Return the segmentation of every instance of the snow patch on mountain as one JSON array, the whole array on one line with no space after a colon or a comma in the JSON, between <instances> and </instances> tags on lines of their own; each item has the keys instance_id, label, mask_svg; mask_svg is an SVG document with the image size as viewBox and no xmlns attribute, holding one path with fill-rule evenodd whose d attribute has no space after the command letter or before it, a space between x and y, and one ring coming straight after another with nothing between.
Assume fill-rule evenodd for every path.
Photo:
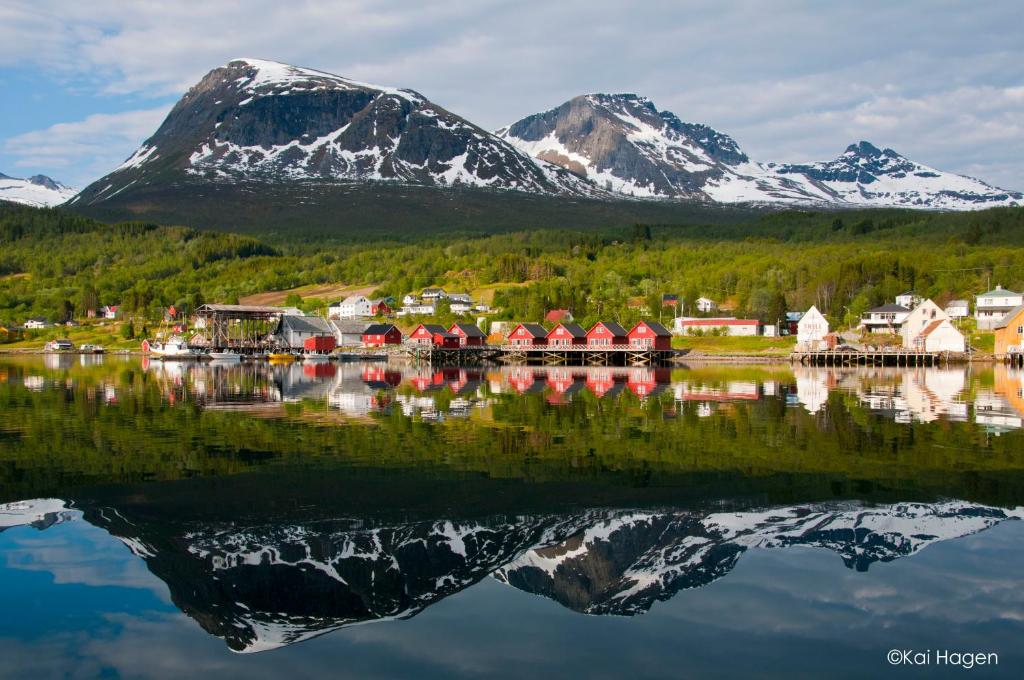
<instances>
[{"instance_id":1,"label":"snow patch on mountain","mask_svg":"<svg viewBox=\"0 0 1024 680\"><path fill-rule=\"evenodd\" d=\"M76 190L52 179L44 175L37 175L24 179L10 177L0 173L0 200L4 200L37 207L46 207L59 205L65 202L76 194Z\"/></svg>"}]
</instances>

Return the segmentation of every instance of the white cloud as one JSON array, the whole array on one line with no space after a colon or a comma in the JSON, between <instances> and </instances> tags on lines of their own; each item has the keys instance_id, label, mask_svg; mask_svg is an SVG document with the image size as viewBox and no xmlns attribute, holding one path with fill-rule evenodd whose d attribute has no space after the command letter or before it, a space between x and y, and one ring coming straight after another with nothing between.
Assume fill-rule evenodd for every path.
<instances>
[{"instance_id":1,"label":"white cloud","mask_svg":"<svg viewBox=\"0 0 1024 680\"><path fill-rule=\"evenodd\" d=\"M162 106L154 108L128 111L114 114L95 114L79 121L56 124L44 129L24 133L7 139L4 143L4 152L15 158L15 166L22 168L52 168L55 175L64 182L80 187L115 168L128 157L141 142L152 134L166 116L170 106ZM62 169L68 169L71 174L60 174Z\"/></svg>"},{"instance_id":2,"label":"white cloud","mask_svg":"<svg viewBox=\"0 0 1024 680\"><path fill-rule=\"evenodd\" d=\"M301 64L372 82L410 87L484 127L493 128L589 91L639 91L686 120L707 123L736 137L752 157L768 160L830 159L848 143L865 138L947 171L972 171L997 184L1024 189L1024 168L1010 159L1024 157L1024 143L1018 122L1024 113L1024 47L1018 33L1024 19L1024 3L961 3L932 0L820 4L793 0L766 5L755 1L632 4L581 0L504 2L459 0L431 6L416 2L385 3L357 0L330 3L230 2L185 3L61 2L54 0L8 0L0 9L0 65L33 65L71 83L114 95L177 96L210 69L236 56L254 56Z\"/></svg>"}]
</instances>

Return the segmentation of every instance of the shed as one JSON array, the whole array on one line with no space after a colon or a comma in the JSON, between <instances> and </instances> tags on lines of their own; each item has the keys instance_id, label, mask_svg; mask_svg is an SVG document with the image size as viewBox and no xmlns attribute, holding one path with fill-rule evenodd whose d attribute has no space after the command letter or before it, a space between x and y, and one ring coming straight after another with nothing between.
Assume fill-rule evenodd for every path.
<instances>
[{"instance_id":1,"label":"shed","mask_svg":"<svg viewBox=\"0 0 1024 680\"><path fill-rule=\"evenodd\" d=\"M455 349L460 347L460 336L443 330L433 334L432 343L435 348L444 349Z\"/></svg>"},{"instance_id":2,"label":"shed","mask_svg":"<svg viewBox=\"0 0 1024 680\"><path fill-rule=\"evenodd\" d=\"M966 348L965 338L952 324L948 318L938 318L927 325L917 336L914 340L913 348L927 352L964 352Z\"/></svg>"},{"instance_id":3,"label":"shed","mask_svg":"<svg viewBox=\"0 0 1024 680\"><path fill-rule=\"evenodd\" d=\"M296 350L304 350L304 343L309 338L327 336L334 337L334 331L325 319L313 316L305 316L283 315L280 319L278 326L274 333L275 339L279 345Z\"/></svg>"},{"instance_id":4,"label":"shed","mask_svg":"<svg viewBox=\"0 0 1024 680\"><path fill-rule=\"evenodd\" d=\"M829 332L829 323L822 313L813 305L807 312L803 313L797 322L797 342L804 349L817 349L818 345L822 343Z\"/></svg>"}]
</instances>

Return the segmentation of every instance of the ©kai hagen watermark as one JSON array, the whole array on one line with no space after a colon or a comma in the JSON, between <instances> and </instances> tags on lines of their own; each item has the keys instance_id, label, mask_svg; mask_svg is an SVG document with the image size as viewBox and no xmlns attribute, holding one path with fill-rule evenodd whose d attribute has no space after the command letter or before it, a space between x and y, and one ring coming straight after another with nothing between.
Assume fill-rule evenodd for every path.
<instances>
[{"instance_id":1,"label":"\u00a9kai hagen watermark","mask_svg":"<svg viewBox=\"0 0 1024 680\"><path fill-rule=\"evenodd\" d=\"M954 666L969 669L979 666L990 666L999 664L998 654L994 652L966 651L943 649L928 649L924 650L902 649L890 649L886 656L889 663L895 666Z\"/></svg>"}]
</instances>

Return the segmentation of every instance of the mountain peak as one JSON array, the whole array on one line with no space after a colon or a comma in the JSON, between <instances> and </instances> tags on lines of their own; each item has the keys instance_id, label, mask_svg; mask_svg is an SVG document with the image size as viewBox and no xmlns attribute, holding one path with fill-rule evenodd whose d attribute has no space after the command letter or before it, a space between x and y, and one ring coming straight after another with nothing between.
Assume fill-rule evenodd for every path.
<instances>
[{"instance_id":1,"label":"mountain peak","mask_svg":"<svg viewBox=\"0 0 1024 680\"><path fill-rule=\"evenodd\" d=\"M0 200L4 200L39 207L51 206L64 203L76 193L73 189L44 175L35 175L26 179L14 178L0 172Z\"/></svg>"},{"instance_id":2,"label":"mountain peak","mask_svg":"<svg viewBox=\"0 0 1024 680\"><path fill-rule=\"evenodd\" d=\"M845 153L847 154L870 158L874 158L882 155L883 151L866 140L862 140L857 143L851 144L846 148Z\"/></svg>"}]
</instances>

